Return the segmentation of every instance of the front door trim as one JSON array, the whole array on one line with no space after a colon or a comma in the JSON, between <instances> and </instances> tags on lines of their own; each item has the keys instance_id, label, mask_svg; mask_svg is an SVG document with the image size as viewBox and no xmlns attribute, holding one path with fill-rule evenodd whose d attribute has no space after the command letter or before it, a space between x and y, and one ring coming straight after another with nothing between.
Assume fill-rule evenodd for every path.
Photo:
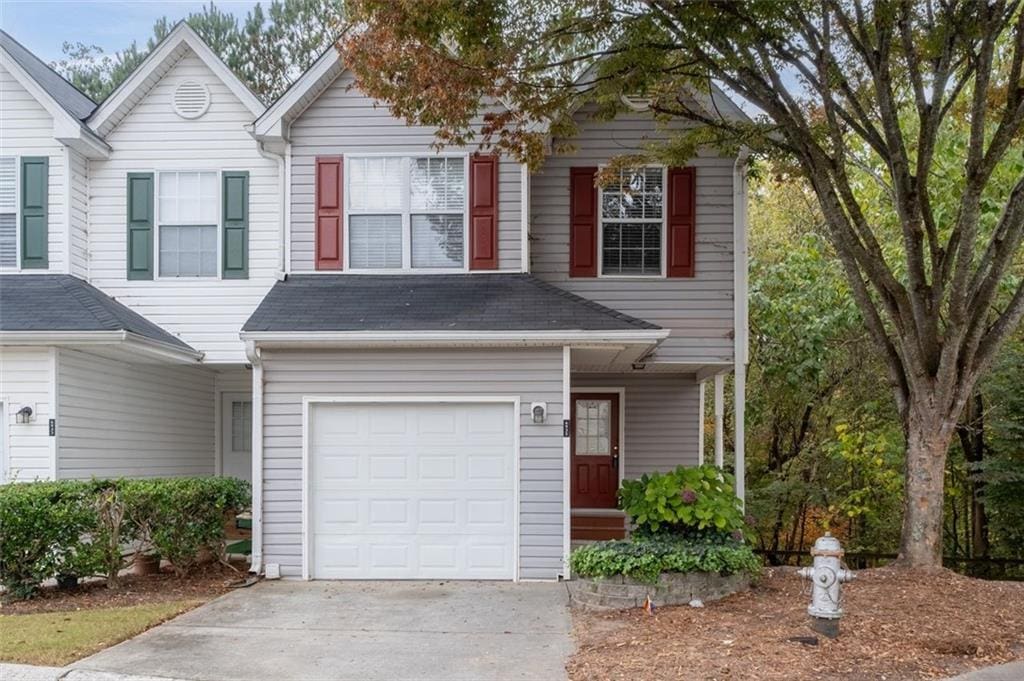
<instances>
[{"instance_id":1,"label":"front door trim","mask_svg":"<svg viewBox=\"0 0 1024 681\"><path fill-rule=\"evenodd\" d=\"M624 386L610 387L582 385L572 385L569 392L569 404L570 416L575 410L575 395L580 394L614 394L618 396L619 413L618 442L619 454L618 477L618 484L620 488L623 482L627 454L625 444L625 432L626 428L625 413L626 391ZM580 507L571 504L571 490L568 498L570 502L568 515L577 510L589 510L585 507ZM570 461L574 455L573 446L569 443L568 450L568 457ZM605 512L618 509L590 509Z\"/></svg>"},{"instance_id":2,"label":"front door trim","mask_svg":"<svg viewBox=\"0 0 1024 681\"><path fill-rule=\"evenodd\" d=\"M521 484L520 445L522 421L521 400L519 395L502 396L460 395L391 395L379 396L357 395L311 396L302 396L301 494L301 562L302 580L311 581L312 535L310 524L311 500L310 459L309 444L312 407L318 404L374 403L387 404L504 403L513 408L513 509L513 582L520 582L520 490Z\"/></svg>"}]
</instances>

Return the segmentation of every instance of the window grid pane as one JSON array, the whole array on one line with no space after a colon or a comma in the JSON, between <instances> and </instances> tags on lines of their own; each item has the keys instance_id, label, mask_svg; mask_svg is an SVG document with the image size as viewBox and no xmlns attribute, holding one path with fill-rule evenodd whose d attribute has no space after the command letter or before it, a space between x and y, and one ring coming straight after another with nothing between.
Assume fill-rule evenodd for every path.
<instances>
[{"instance_id":1,"label":"window grid pane","mask_svg":"<svg viewBox=\"0 0 1024 681\"><path fill-rule=\"evenodd\" d=\"M400 269L402 265L402 219L400 215L351 215L349 221L349 265L354 269Z\"/></svg>"},{"instance_id":2,"label":"window grid pane","mask_svg":"<svg viewBox=\"0 0 1024 681\"><path fill-rule=\"evenodd\" d=\"M602 210L602 217L606 219L625 220L633 219L662 220L664 213L663 170L659 168L640 168L642 169L620 171L620 184L603 189Z\"/></svg>"},{"instance_id":3,"label":"window grid pane","mask_svg":"<svg viewBox=\"0 0 1024 681\"><path fill-rule=\"evenodd\" d=\"M196 171L192 172L158 172L159 264L160 277L217 277L218 269L219 182L217 172Z\"/></svg>"},{"instance_id":4,"label":"window grid pane","mask_svg":"<svg viewBox=\"0 0 1024 681\"><path fill-rule=\"evenodd\" d=\"M217 227L213 225L162 225L159 230L160 248L160 277L213 277L217 275Z\"/></svg>"},{"instance_id":5,"label":"window grid pane","mask_svg":"<svg viewBox=\"0 0 1024 681\"><path fill-rule=\"evenodd\" d=\"M232 451L238 452L251 450L252 405L251 401L232 401L231 446Z\"/></svg>"},{"instance_id":6,"label":"window grid pane","mask_svg":"<svg viewBox=\"0 0 1024 681\"><path fill-rule=\"evenodd\" d=\"M576 400L576 432L575 455L593 455L606 456L611 454L611 430L610 426L611 412L611 404L609 400Z\"/></svg>"},{"instance_id":7,"label":"window grid pane","mask_svg":"<svg viewBox=\"0 0 1024 681\"><path fill-rule=\"evenodd\" d=\"M464 247L464 228L462 215L412 215L411 220L411 228L412 268L458 268L463 265Z\"/></svg>"},{"instance_id":8,"label":"window grid pane","mask_svg":"<svg viewBox=\"0 0 1024 681\"><path fill-rule=\"evenodd\" d=\"M403 177L403 159L396 157L378 157L374 158L354 158L349 161L349 186L348 196L349 208L356 211L396 211L402 209Z\"/></svg>"},{"instance_id":9,"label":"window grid pane","mask_svg":"<svg viewBox=\"0 0 1024 681\"><path fill-rule=\"evenodd\" d=\"M463 211L465 206L465 183L464 162L462 158L415 158L411 164L411 208L415 211L429 210L448 211Z\"/></svg>"}]
</instances>

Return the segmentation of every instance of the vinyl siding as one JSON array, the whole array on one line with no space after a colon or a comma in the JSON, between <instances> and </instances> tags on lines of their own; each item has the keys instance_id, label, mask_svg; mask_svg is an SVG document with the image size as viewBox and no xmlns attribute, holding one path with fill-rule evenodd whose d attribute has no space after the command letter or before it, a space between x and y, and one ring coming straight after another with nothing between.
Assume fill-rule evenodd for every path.
<instances>
[{"instance_id":1,"label":"vinyl siding","mask_svg":"<svg viewBox=\"0 0 1024 681\"><path fill-rule=\"evenodd\" d=\"M47 111L15 78L1 62L0 65L0 154L18 156L44 156L49 158L48 217L48 270L35 269L25 270L26 273L55 272L66 272L68 267L67 258L67 192L65 147L53 138L53 118ZM4 268L4 272L16 271Z\"/></svg>"},{"instance_id":2,"label":"vinyl siding","mask_svg":"<svg viewBox=\"0 0 1024 681\"><path fill-rule=\"evenodd\" d=\"M272 285L280 265L280 192L277 163L260 155L256 143L243 127L252 122L252 114L196 55L187 49L184 56L167 72L106 137L113 150L110 159L90 162L91 193L89 236L91 283L204 353L207 363L245 363L244 347L238 336L242 325ZM249 278L224 280L173 278L138 281L126 281L126 177L129 172L156 170L247 170L250 174ZM171 102L174 89L185 79L201 81L210 89L211 105L206 114L195 120L182 119L174 113Z\"/></svg>"},{"instance_id":3,"label":"vinyl siding","mask_svg":"<svg viewBox=\"0 0 1024 681\"><path fill-rule=\"evenodd\" d=\"M15 480L53 479L53 440L48 433L48 420L54 416L53 403L54 359L55 349L46 347L22 348L5 346L0 348L0 399L3 403L4 417L2 422L6 430L0 443L6 466L6 477L1 482ZM33 409L32 422L18 425L15 415L24 405Z\"/></svg>"},{"instance_id":4,"label":"vinyl siding","mask_svg":"<svg viewBox=\"0 0 1024 681\"><path fill-rule=\"evenodd\" d=\"M71 212L70 219L70 273L87 281L89 275L88 224L89 195L88 160L77 151L68 148L70 173L70 194L69 203Z\"/></svg>"},{"instance_id":5,"label":"vinyl siding","mask_svg":"<svg viewBox=\"0 0 1024 681\"><path fill-rule=\"evenodd\" d=\"M313 271L314 267L314 162L317 155L343 155L349 153L404 153L433 154L434 128L407 125L404 120L392 116L387 106L377 103L354 88L348 89L353 82L352 74L344 71L291 125L291 269L295 272ZM520 165L508 157L499 160L498 246L499 269L519 271L521 267L522 212L521 207L522 178ZM444 150L450 152L461 150L453 147Z\"/></svg>"},{"instance_id":6,"label":"vinyl siding","mask_svg":"<svg viewBox=\"0 0 1024 681\"><path fill-rule=\"evenodd\" d=\"M571 378L573 392L585 392L588 387L624 388L623 461L623 474L626 479L637 478L646 473L668 471L680 465L693 466L698 465L699 401L699 386L691 375L649 374L634 373L630 374L574 374Z\"/></svg>"},{"instance_id":7,"label":"vinyl siding","mask_svg":"<svg viewBox=\"0 0 1024 681\"><path fill-rule=\"evenodd\" d=\"M57 460L58 478L122 477L160 477L213 474L215 465L214 400L214 372L203 368L178 365L131 363L80 351L60 349L58 359L58 406L59 450Z\"/></svg>"},{"instance_id":8,"label":"vinyl siding","mask_svg":"<svg viewBox=\"0 0 1024 681\"><path fill-rule=\"evenodd\" d=\"M562 570L563 543L562 364L562 348L527 349L438 349L363 351L263 351L264 378L264 561L281 564L282 574L295 577L301 574L301 494L302 400L303 396L396 395L520 396L520 578L554 579ZM531 423L530 402L541 401L548 403L548 417L544 424Z\"/></svg>"},{"instance_id":9,"label":"vinyl siding","mask_svg":"<svg viewBox=\"0 0 1024 681\"><path fill-rule=\"evenodd\" d=\"M581 134L572 140L576 151L552 155L532 178L530 192L531 272L572 292L671 330L671 337L661 345L653 361L698 363L731 361L733 354L733 176L734 159L703 154L689 163L697 169L696 204L696 277L687 279L569 278L569 178L571 166L600 166L612 158L641 150L646 143L665 135L647 113L624 113L611 122L597 122L587 117L588 108L577 114Z\"/></svg>"}]
</instances>

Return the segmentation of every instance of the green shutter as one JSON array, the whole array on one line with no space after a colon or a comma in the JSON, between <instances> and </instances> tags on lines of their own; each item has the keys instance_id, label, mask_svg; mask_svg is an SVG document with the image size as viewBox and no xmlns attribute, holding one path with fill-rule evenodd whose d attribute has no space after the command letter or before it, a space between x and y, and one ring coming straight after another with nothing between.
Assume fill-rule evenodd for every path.
<instances>
[{"instance_id":1,"label":"green shutter","mask_svg":"<svg viewBox=\"0 0 1024 681\"><path fill-rule=\"evenodd\" d=\"M152 173L128 173L127 182L127 280L153 280L154 195L154 177Z\"/></svg>"},{"instance_id":2,"label":"green shutter","mask_svg":"<svg viewBox=\"0 0 1024 681\"><path fill-rule=\"evenodd\" d=\"M21 267L25 269L48 269L48 157L22 157L21 162L21 190L20 194L22 250L21 257Z\"/></svg>"},{"instance_id":3,"label":"green shutter","mask_svg":"<svg viewBox=\"0 0 1024 681\"><path fill-rule=\"evenodd\" d=\"M223 211L223 243L222 276L226 279L248 279L249 172L243 171L226 171L222 173L223 181L223 195L222 199Z\"/></svg>"}]
</instances>

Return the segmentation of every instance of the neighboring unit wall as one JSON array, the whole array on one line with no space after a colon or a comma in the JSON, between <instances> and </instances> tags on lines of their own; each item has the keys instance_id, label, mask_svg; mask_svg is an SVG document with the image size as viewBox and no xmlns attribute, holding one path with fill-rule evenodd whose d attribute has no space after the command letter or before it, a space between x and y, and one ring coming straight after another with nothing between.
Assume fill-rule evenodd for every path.
<instances>
[{"instance_id":1,"label":"neighboring unit wall","mask_svg":"<svg viewBox=\"0 0 1024 681\"><path fill-rule=\"evenodd\" d=\"M369 98L355 88L348 89L353 83L352 73L345 71L291 125L291 270L295 272L314 271L314 162L317 155L343 155L347 153L404 153L433 154L434 128L410 126L390 113L388 107ZM498 243L499 269L520 271L522 246L522 176L520 164L504 156L499 160L498 217ZM453 146L445 152L461 151Z\"/></svg>"},{"instance_id":2,"label":"neighboring unit wall","mask_svg":"<svg viewBox=\"0 0 1024 681\"><path fill-rule=\"evenodd\" d=\"M88 175L89 161L80 153L71 149L67 149L70 172L70 273L80 278L88 280L89 268L88 220L89 198L89 179Z\"/></svg>"},{"instance_id":3,"label":"neighboring unit wall","mask_svg":"<svg viewBox=\"0 0 1024 681\"><path fill-rule=\"evenodd\" d=\"M214 474L215 464L214 373L205 368L179 365L131 363L75 350L61 349L58 356L58 437L57 478L122 477L158 477Z\"/></svg>"},{"instance_id":4,"label":"neighboring unit wall","mask_svg":"<svg viewBox=\"0 0 1024 681\"><path fill-rule=\"evenodd\" d=\"M0 347L0 399L3 403L4 414L0 421L7 430L0 434L3 440L0 444L5 466L0 482L15 480L52 479L54 475L54 439L49 436L48 423L53 416L55 356L56 350L48 347L6 347ZM26 405L34 411L28 424L16 424L16 412Z\"/></svg>"},{"instance_id":5,"label":"neighboring unit wall","mask_svg":"<svg viewBox=\"0 0 1024 681\"><path fill-rule=\"evenodd\" d=\"M611 122L598 122L587 117L588 108L575 115L580 127L580 136L571 140L577 151L552 155L532 178L530 196L531 271L538 276L582 296L672 330L670 338L659 347L654 360L692 363L732 361L733 354L733 170L735 158L700 155L688 164L696 168L696 276L692 278L569 278L569 180L571 167L601 165L618 156L641 150L645 144L664 135L648 113L624 113Z\"/></svg>"},{"instance_id":6,"label":"neighboring unit wall","mask_svg":"<svg viewBox=\"0 0 1024 681\"><path fill-rule=\"evenodd\" d=\"M619 425L623 433L623 476L627 479L637 478L646 473L669 471L680 465L693 466L698 465L699 409L699 386L691 375L649 374L636 372L628 374L572 374L572 392L586 392L593 387L608 388L624 388L624 423Z\"/></svg>"},{"instance_id":7,"label":"neighboring unit wall","mask_svg":"<svg viewBox=\"0 0 1024 681\"><path fill-rule=\"evenodd\" d=\"M66 238L67 232L66 166L65 147L53 138L53 118L47 111L14 77L4 66L0 64L0 137L2 141L0 154L18 156L45 156L49 158L48 214L48 270L52 272L67 272ZM25 271L29 273L39 273L47 270L34 269Z\"/></svg>"},{"instance_id":8,"label":"neighboring unit wall","mask_svg":"<svg viewBox=\"0 0 1024 681\"><path fill-rule=\"evenodd\" d=\"M244 347L237 335L242 325L272 285L280 265L280 192L277 163L260 155L257 144L244 129L254 116L193 52L189 51L106 137L113 150L108 160L90 162L91 188L89 242L91 253L90 282L204 353L206 363L245 363ZM174 278L139 281L126 281L126 185L128 172L163 170L247 170L250 174L249 203L249 279L222 280ZM184 80L197 80L209 87L211 98L209 110L197 120L182 119L172 109L173 90Z\"/></svg>"},{"instance_id":9,"label":"neighboring unit wall","mask_svg":"<svg viewBox=\"0 0 1024 681\"><path fill-rule=\"evenodd\" d=\"M371 351L264 351L263 561L280 564L284 576L301 575L302 514L301 510L302 402L303 396L392 396L397 395L520 396L520 578L554 579L563 570L562 348L529 349L438 349ZM530 402L548 402L547 422L534 425L530 415Z\"/></svg>"}]
</instances>

